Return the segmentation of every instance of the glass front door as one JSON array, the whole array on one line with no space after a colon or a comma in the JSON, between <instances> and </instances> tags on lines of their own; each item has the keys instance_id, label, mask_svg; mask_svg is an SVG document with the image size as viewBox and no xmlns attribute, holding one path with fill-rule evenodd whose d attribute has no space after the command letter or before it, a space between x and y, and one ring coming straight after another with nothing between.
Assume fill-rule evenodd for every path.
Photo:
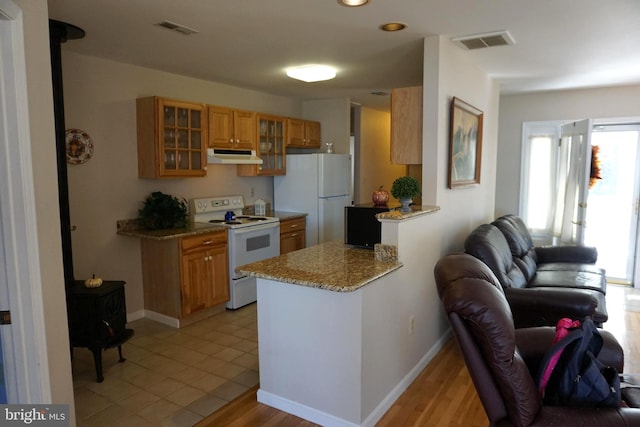
<instances>
[{"instance_id":1,"label":"glass front door","mask_svg":"<svg viewBox=\"0 0 640 427\"><path fill-rule=\"evenodd\" d=\"M610 125L595 127L592 136L592 143L596 150L599 163L601 179L595 179L589 191L586 215L585 244L598 247L598 265L606 269L608 280L615 282L629 284L633 282L634 264L637 242L638 206L640 163L639 159L640 125Z\"/></svg>"}]
</instances>

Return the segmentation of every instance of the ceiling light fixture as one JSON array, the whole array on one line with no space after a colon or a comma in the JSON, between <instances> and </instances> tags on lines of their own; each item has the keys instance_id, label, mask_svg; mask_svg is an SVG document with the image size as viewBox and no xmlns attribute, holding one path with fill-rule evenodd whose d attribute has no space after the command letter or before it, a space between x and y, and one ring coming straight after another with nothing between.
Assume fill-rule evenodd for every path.
<instances>
[{"instance_id":1,"label":"ceiling light fixture","mask_svg":"<svg viewBox=\"0 0 640 427\"><path fill-rule=\"evenodd\" d=\"M356 7L365 5L370 1L368 0L337 0L340 5L348 7Z\"/></svg>"},{"instance_id":2,"label":"ceiling light fixture","mask_svg":"<svg viewBox=\"0 0 640 427\"><path fill-rule=\"evenodd\" d=\"M407 26L406 24L398 22L389 22L391 23L386 23L380 26L379 29L383 31L392 32L394 32L404 30Z\"/></svg>"},{"instance_id":3,"label":"ceiling light fixture","mask_svg":"<svg viewBox=\"0 0 640 427\"><path fill-rule=\"evenodd\" d=\"M336 75L336 69L330 66L313 64L309 64L303 66L286 68L286 73L288 77L307 82L312 82L323 81L333 79Z\"/></svg>"}]
</instances>

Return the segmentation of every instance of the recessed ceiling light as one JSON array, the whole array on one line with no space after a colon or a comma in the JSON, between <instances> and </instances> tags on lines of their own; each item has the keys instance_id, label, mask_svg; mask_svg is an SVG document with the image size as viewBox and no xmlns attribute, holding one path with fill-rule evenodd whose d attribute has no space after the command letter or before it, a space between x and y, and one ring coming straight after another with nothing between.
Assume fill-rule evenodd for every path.
<instances>
[{"instance_id":1,"label":"recessed ceiling light","mask_svg":"<svg viewBox=\"0 0 640 427\"><path fill-rule=\"evenodd\" d=\"M336 75L336 69L330 66L313 64L309 64L303 66L287 68L286 71L287 76L299 80L307 82L313 82L333 79Z\"/></svg>"},{"instance_id":2,"label":"recessed ceiling light","mask_svg":"<svg viewBox=\"0 0 640 427\"><path fill-rule=\"evenodd\" d=\"M380 26L379 29L383 31L392 32L404 30L407 26L406 24L398 22L389 22L391 23L386 23Z\"/></svg>"},{"instance_id":3,"label":"recessed ceiling light","mask_svg":"<svg viewBox=\"0 0 640 427\"><path fill-rule=\"evenodd\" d=\"M338 0L338 3L343 6L350 7L356 7L365 5L370 1L368 0Z\"/></svg>"}]
</instances>

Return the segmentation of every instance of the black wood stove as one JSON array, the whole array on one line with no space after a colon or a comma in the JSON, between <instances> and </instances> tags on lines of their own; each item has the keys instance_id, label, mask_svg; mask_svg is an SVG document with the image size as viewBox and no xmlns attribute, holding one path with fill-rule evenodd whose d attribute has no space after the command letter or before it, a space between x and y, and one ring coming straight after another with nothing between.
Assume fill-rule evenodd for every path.
<instances>
[{"instance_id":1,"label":"black wood stove","mask_svg":"<svg viewBox=\"0 0 640 427\"><path fill-rule=\"evenodd\" d=\"M73 347L87 347L93 354L98 383L103 381L102 358L102 351L111 348L118 347L119 362L124 362L121 345L133 336L133 329L126 329L126 306L123 281L105 281L99 288L86 288L83 281L76 281L68 291L67 300L69 319L71 348L73 353Z\"/></svg>"},{"instance_id":2,"label":"black wood stove","mask_svg":"<svg viewBox=\"0 0 640 427\"><path fill-rule=\"evenodd\" d=\"M126 329L126 308L124 288L125 281L105 281L99 288L86 288L83 281L74 280L71 240L71 232L66 155L65 126L62 77L61 44L69 40L84 38L85 31L70 24L53 20L49 20L53 96L55 123L61 237L65 284L67 296L67 310L71 351L73 357L73 347L86 347L93 353L98 383L103 381L102 351L114 347L118 348L120 362L124 362L121 345L133 336L133 329Z\"/></svg>"}]
</instances>

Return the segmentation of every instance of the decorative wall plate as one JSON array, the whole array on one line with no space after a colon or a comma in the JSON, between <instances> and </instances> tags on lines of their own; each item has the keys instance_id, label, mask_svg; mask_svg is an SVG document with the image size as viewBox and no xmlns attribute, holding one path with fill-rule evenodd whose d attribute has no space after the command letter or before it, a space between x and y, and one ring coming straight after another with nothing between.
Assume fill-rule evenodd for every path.
<instances>
[{"instance_id":1,"label":"decorative wall plate","mask_svg":"<svg viewBox=\"0 0 640 427\"><path fill-rule=\"evenodd\" d=\"M77 129L67 129L65 138L66 146L66 158L68 163L73 164L81 164L87 162L92 157L93 151L93 143L89 135L84 131Z\"/></svg>"}]
</instances>

